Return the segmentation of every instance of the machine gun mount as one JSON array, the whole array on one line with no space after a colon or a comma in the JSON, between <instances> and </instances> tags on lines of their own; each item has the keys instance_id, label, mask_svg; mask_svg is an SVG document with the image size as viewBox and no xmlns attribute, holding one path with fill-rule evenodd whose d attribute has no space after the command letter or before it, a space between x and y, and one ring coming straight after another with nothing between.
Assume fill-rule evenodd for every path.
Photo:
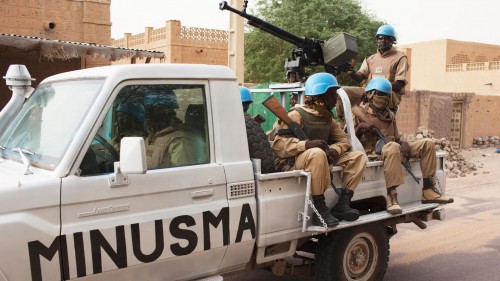
<instances>
[{"instance_id":1,"label":"machine gun mount","mask_svg":"<svg viewBox=\"0 0 500 281\"><path fill-rule=\"evenodd\" d=\"M246 0L242 11L236 9L228 5L226 1L222 1L219 5L220 10L228 10L241 16L247 19L248 24L281 39L282 39L296 46L291 53L293 55L285 60L285 72L286 78L292 72L296 73L297 80L304 80L308 77L305 71L305 67L320 65L324 66L326 72L336 75L342 72L350 69L351 62L356 56L358 52L356 38L346 33L340 33L326 41L311 38L301 37L282 29L246 12L247 1Z\"/></svg>"}]
</instances>

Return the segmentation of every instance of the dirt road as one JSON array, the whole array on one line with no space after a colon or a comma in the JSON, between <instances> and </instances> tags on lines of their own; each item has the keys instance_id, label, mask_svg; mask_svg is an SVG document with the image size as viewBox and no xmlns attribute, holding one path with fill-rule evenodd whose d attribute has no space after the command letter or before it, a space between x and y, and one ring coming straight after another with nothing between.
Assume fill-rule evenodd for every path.
<instances>
[{"instance_id":1,"label":"dirt road","mask_svg":"<svg viewBox=\"0 0 500 281\"><path fill-rule=\"evenodd\" d=\"M390 281L401 280L413 281L428 280L458 280L463 281L500 280L500 272L498 268L498 262L500 258L500 172L482 175L447 180L448 193L455 198L455 203L446 206L447 216L444 222L433 221L428 223L428 229L422 230L413 225L405 225L399 228L399 233L391 239L391 252L389 266L384 280Z\"/></svg>"}]
</instances>

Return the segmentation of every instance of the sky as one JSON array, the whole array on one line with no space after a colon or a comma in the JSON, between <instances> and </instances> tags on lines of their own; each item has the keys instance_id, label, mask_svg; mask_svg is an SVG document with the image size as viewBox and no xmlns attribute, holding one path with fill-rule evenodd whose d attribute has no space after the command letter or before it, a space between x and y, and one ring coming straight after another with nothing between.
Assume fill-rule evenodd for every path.
<instances>
[{"instance_id":1,"label":"sky","mask_svg":"<svg viewBox=\"0 0 500 281\"><path fill-rule=\"evenodd\" d=\"M500 0L477 0L473 1L457 0L358 0L365 11L378 19L394 26L396 30L399 45L442 39L450 39L489 44L500 45ZM145 27L161 28L165 26L165 22L169 20L180 20L182 26L229 30L229 11L219 11L219 0L141 0L139 5L131 5L132 1L120 0L111 0L111 7L112 37L116 39L123 38L124 33L138 34L144 32ZM258 0L249 0L248 14L252 11L253 3Z\"/></svg>"}]
</instances>

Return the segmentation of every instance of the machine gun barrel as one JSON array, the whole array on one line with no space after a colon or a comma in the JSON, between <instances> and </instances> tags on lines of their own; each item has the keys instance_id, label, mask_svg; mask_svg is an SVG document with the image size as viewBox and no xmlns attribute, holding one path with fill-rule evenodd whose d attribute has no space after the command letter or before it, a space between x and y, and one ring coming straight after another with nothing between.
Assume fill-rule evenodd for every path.
<instances>
[{"instance_id":1,"label":"machine gun barrel","mask_svg":"<svg viewBox=\"0 0 500 281\"><path fill-rule=\"evenodd\" d=\"M227 10L247 19L248 20L248 24L286 41L297 46L303 46L308 44L314 42L314 40L307 38L298 36L294 34L280 28L265 21L254 16L238 10L228 5L227 1L222 1L219 5L219 10Z\"/></svg>"}]
</instances>

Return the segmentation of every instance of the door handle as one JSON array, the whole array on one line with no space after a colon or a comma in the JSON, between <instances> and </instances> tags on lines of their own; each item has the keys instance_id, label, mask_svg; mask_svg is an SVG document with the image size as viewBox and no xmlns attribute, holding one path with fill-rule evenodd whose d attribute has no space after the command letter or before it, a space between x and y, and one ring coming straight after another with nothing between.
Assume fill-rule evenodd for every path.
<instances>
[{"instance_id":1,"label":"door handle","mask_svg":"<svg viewBox=\"0 0 500 281\"><path fill-rule=\"evenodd\" d=\"M213 189L208 189L204 190L196 191L191 192L191 197L193 198L197 198L209 196L212 196L214 193Z\"/></svg>"}]
</instances>

